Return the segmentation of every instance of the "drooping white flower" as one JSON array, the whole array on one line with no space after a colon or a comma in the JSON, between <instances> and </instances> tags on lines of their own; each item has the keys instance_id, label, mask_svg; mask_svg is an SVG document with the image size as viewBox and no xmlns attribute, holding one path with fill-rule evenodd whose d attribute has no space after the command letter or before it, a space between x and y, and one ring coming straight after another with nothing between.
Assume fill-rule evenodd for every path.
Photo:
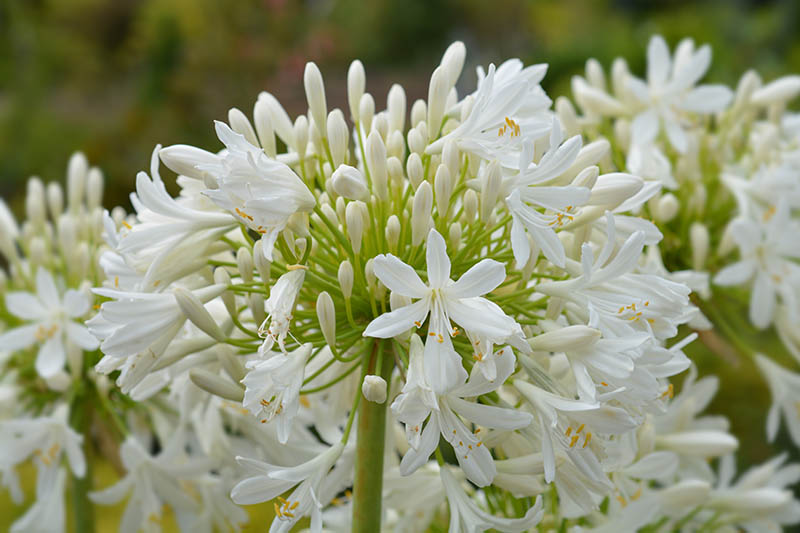
<instances>
[{"instance_id":1,"label":"drooping white flower","mask_svg":"<svg viewBox=\"0 0 800 533\"><path fill-rule=\"evenodd\" d=\"M450 532L478 533L491 529L509 532L520 532L528 530L536 526L542 519L544 512L542 508L542 497L538 496L534 505L528 509L523 517L514 519L497 517L477 507L475 503L463 490L446 466L439 470L449 504L450 514Z\"/></svg>"},{"instance_id":2,"label":"drooping white flower","mask_svg":"<svg viewBox=\"0 0 800 533\"><path fill-rule=\"evenodd\" d=\"M206 473L211 465L204 459L187 457L184 450L185 436L182 431L177 431L158 455L154 456L148 453L134 436L128 437L123 443L120 449L121 460L127 472L125 476L115 484L102 490L92 492L89 496L92 501L101 505L113 505L123 500L130 494L120 525L120 531L124 533L134 533L154 522L161 521L164 504L171 506L176 512L197 512L198 503L193 498L190 485L191 480Z\"/></svg>"},{"instance_id":3,"label":"drooping white flower","mask_svg":"<svg viewBox=\"0 0 800 533\"><path fill-rule=\"evenodd\" d=\"M316 204L316 200L301 179L286 165L266 156L263 150L247 141L244 136L233 131L227 124L217 121L215 126L218 137L226 145L227 151L216 164L199 165L199 169L207 172L217 179L218 188L203 192L219 206L235 215L237 219L254 231L262 235L263 251L266 257L271 260L273 247L278 236L285 227L290 216L297 212L309 212Z\"/></svg>"},{"instance_id":4,"label":"drooping white flower","mask_svg":"<svg viewBox=\"0 0 800 533\"><path fill-rule=\"evenodd\" d=\"M687 112L708 114L724 110L732 99L732 92L728 87L721 85L694 86L704 75L711 61L711 49L705 44L695 51L693 42L688 38L680 42L671 58L665 40L657 35L652 37L648 47L647 82L630 75L627 80L627 88L638 102L640 108L631 124L631 137L635 143L648 143L654 140L663 127L671 145L679 152L684 153L688 150L688 138L683 126L681 114Z\"/></svg>"},{"instance_id":5,"label":"drooping white flower","mask_svg":"<svg viewBox=\"0 0 800 533\"><path fill-rule=\"evenodd\" d=\"M259 328L259 334L264 336L264 341L259 350L262 354L270 351L277 340L281 351L285 352L285 339L289 332L289 328L295 303L305 278L305 268L298 268L289 271L281 276L270 290L270 294L265 304L267 316L263 323ZM265 329L263 328L269 320L269 326Z\"/></svg>"},{"instance_id":6,"label":"drooping white flower","mask_svg":"<svg viewBox=\"0 0 800 533\"><path fill-rule=\"evenodd\" d=\"M788 304L791 312L795 315L800 311L800 304L795 299L794 289L800 281L800 265L796 262L800 255L800 249L797 245L797 237L800 226L795 221L790 219L789 209L785 202L779 202L775 208L765 213L763 224L750 219L738 218L732 222L733 237L739 247L740 260L725 267L717 273L713 280L715 284L725 286L745 284L753 280L749 311L750 321L757 327L763 329L773 322L778 295L784 304Z\"/></svg>"},{"instance_id":7,"label":"drooping white flower","mask_svg":"<svg viewBox=\"0 0 800 533\"><path fill-rule=\"evenodd\" d=\"M422 369L423 347L418 337L414 335L411 340L409 372L408 379L401 394L396 398L391 407L393 413L406 427L406 431L411 447L400 464L400 472L406 476L426 463L431 454L438 445L440 435L453 446L458 462L469 480L479 486L485 486L492 483L496 470L491 453L478 435L471 433L461 418L483 427L513 430L528 426L533 419L528 413L466 401L462 398L478 396L496 390L514 371L515 358L511 348L504 348L497 360L497 379L493 382L487 381L480 370L474 370L468 381L464 378L451 389L435 396L421 373Z\"/></svg>"},{"instance_id":8,"label":"drooping white flower","mask_svg":"<svg viewBox=\"0 0 800 533\"><path fill-rule=\"evenodd\" d=\"M15 351L40 343L35 365L40 377L49 378L62 370L66 361L66 341L84 350L95 350L99 344L97 340L78 319L89 312L90 302L86 294L69 288L62 297L52 274L41 266L36 272L36 293L14 291L6 293L5 301L8 312L20 319L29 323L11 329L0 334L0 345L4 350Z\"/></svg>"},{"instance_id":9,"label":"drooping white flower","mask_svg":"<svg viewBox=\"0 0 800 533\"><path fill-rule=\"evenodd\" d=\"M449 324L452 320L471 333L488 337L497 342L509 341L521 335L521 328L515 321L504 313L500 307L481 296L495 289L505 278L505 267L500 263L490 259L484 259L471 268L454 283L450 278L450 263L444 238L433 228L428 235L426 254L428 277L428 284L424 284L414 269L391 254L377 256L373 263L376 276L394 293L418 300L412 304L379 316L370 323L362 335L372 337L389 338L415 327L420 327L429 314L430 322L425 349L425 376L435 392L443 392L455 386L465 375L459 356L453 348L451 339L457 332Z\"/></svg>"},{"instance_id":10,"label":"drooping white flower","mask_svg":"<svg viewBox=\"0 0 800 533\"><path fill-rule=\"evenodd\" d=\"M275 517L270 528L270 533L286 533L303 517L311 515L311 530L320 532L322 516L322 507L329 502L319 499L322 485L334 465L342 454L344 447L343 443L336 443L324 452L309 461L293 467L284 467L272 465L255 459L237 457L237 461L244 467L255 472L255 476L242 480L232 489L231 497L236 504L247 505L268 501L278 498L280 503L274 502ZM297 487L287 499L280 498L280 495L297 485Z\"/></svg>"},{"instance_id":11,"label":"drooping white flower","mask_svg":"<svg viewBox=\"0 0 800 533\"><path fill-rule=\"evenodd\" d=\"M68 425L68 410L66 404L60 404L52 415L33 418L17 418L0 421L0 471L12 467L32 458L39 469L58 469L62 457L66 457L72 473L79 478L85 476L86 464L81 445L84 438Z\"/></svg>"},{"instance_id":12,"label":"drooping white flower","mask_svg":"<svg viewBox=\"0 0 800 533\"><path fill-rule=\"evenodd\" d=\"M249 361L246 365L250 370L241 382L246 386L243 405L264 424L277 417L277 429L279 441L283 444L287 442L290 434L292 422L299 409L299 393L303 383L305 365L312 351L312 345L308 342L290 353L281 353L273 354L268 359Z\"/></svg>"},{"instance_id":13,"label":"drooping white flower","mask_svg":"<svg viewBox=\"0 0 800 533\"><path fill-rule=\"evenodd\" d=\"M780 423L780 417L782 413L786 422L791 438L796 445L800 446L800 374L789 371L762 354L756 354L755 360L759 368L766 379L772 395L772 403L766 419L766 430L769 441L773 441L777 435Z\"/></svg>"},{"instance_id":14,"label":"drooping white flower","mask_svg":"<svg viewBox=\"0 0 800 533\"><path fill-rule=\"evenodd\" d=\"M36 500L21 517L12 524L9 532L14 533L61 532L66 530L65 494L66 472L63 468L54 468L41 471L37 479L36 490Z\"/></svg>"}]
</instances>

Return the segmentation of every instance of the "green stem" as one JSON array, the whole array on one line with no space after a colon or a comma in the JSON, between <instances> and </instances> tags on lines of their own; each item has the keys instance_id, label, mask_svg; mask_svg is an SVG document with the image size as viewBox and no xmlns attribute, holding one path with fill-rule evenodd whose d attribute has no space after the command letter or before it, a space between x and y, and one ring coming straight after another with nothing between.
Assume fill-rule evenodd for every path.
<instances>
[{"instance_id":1,"label":"green stem","mask_svg":"<svg viewBox=\"0 0 800 533\"><path fill-rule=\"evenodd\" d=\"M357 433L355 476L353 498L353 532L362 533L373 533L380 530L383 487L383 466L387 401L382 404L362 400L359 407ZM376 369L381 360L380 375L389 383L394 362L393 357L384 350L387 341L377 340L369 365L370 373Z\"/></svg>"},{"instance_id":2,"label":"green stem","mask_svg":"<svg viewBox=\"0 0 800 533\"><path fill-rule=\"evenodd\" d=\"M71 426L84 437L82 447L86 465L86 471L81 479L71 474L71 485L74 531L91 533L95 531L94 507L88 496L92 489L91 430L92 404L84 394L78 397L84 401L73 402L70 414Z\"/></svg>"}]
</instances>

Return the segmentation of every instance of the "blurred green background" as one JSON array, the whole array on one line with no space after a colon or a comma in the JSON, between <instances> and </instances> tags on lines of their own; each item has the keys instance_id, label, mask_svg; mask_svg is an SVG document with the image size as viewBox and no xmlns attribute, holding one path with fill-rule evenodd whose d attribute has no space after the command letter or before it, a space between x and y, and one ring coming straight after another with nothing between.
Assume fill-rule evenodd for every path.
<instances>
[{"instance_id":1,"label":"blurred green background","mask_svg":"<svg viewBox=\"0 0 800 533\"><path fill-rule=\"evenodd\" d=\"M428 77L451 40L462 39L468 48L467 65L459 87L463 93L475 86L474 66L517 56L527 63L546 62L551 66L543 84L551 96L568 93L570 76L582 71L586 58L595 57L608 67L615 56L625 56L635 71L644 72L646 43L652 33L662 33L672 46L685 35L712 45L715 57L707 79L734 85L745 69L756 68L766 80L800 70L799 1L726 0L708 2L627 0L557 0L518 2L507 0L375 0L241 0L226 2L211 0L0 0L0 194L21 214L24 181L30 174L61 181L70 153L80 149L107 174L106 206L125 205L137 171L147 169L154 144L188 143L213 150L220 148L212 128L213 119L226 119L228 108L236 106L250 115L259 90L275 93L292 116L306 111L301 75L306 60L316 61L325 76L329 107L346 107L346 70L353 57L364 61L368 88L382 109L389 86L398 81L406 88L409 103L426 96ZM791 446L784 431L774 447L764 443L764 420L770 396L751 363L712 355L697 342L692 349L703 373L720 373L723 386L710 410L728 416L742 443L739 465L753 464ZM0 510L0 529L4 530L19 508L10 513ZM9 509L6 494L0 494L0 509Z\"/></svg>"}]
</instances>

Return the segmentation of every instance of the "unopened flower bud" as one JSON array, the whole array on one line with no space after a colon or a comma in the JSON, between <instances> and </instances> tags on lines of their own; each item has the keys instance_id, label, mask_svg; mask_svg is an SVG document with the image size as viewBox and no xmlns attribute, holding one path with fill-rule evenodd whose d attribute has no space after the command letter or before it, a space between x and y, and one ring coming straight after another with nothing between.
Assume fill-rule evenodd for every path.
<instances>
[{"instance_id":1,"label":"unopened flower bud","mask_svg":"<svg viewBox=\"0 0 800 533\"><path fill-rule=\"evenodd\" d=\"M235 383L239 383L246 375L246 370L239 356L235 354L230 346L222 344L215 348L215 352L218 360L222 367L228 375Z\"/></svg>"},{"instance_id":2,"label":"unopened flower bud","mask_svg":"<svg viewBox=\"0 0 800 533\"><path fill-rule=\"evenodd\" d=\"M344 115L340 109L335 109L328 115L327 124L327 136L333 164L338 167L344 163L348 146L349 132Z\"/></svg>"},{"instance_id":3,"label":"unopened flower bud","mask_svg":"<svg viewBox=\"0 0 800 533\"><path fill-rule=\"evenodd\" d=\"M572 91L575 99L583 110L601 115L610 116L618 116L624 114L626 110L624 105L615 98L603 91L590 85L582 78L576 76L572 78Z\"/></svg>"},{"instance_id":4,"label":"unopened flower bud","mask_svg":"<svg viewBox=\"0 0 800 533\"><path fill-rule=\"evenodd\" d=\"M323 79L320 71L316 64L312 62L308 62L305 67L304 76L304 86L307 100L310 111L320 135L324 136L327 132L326 126L327 108Z\"/></svg>"},{"instance_id":5,"label":"unopened flower bud","mask_svg":"<svg viewBox=\"0 0 800 533\"><path fill-rule=\"evenodd\" d=\"M462 227L459 222L455 222L450 225L448 232L448 243L449 241L448 249L450 249L454 252L460 248L461 243L462 231Z\"/></svg>"},{"instance_id":6,"label":"unopened flower bud","mask_svg":"<svg viewBox=\"0 0 800 533\"><path fill-rule=\"evenodd\" d=\"M255 323L262 323L266 317L264 297L261 293L251 293L248 298L248 305Z\"/></svg>"},{"instance_id":7,"label":"unopened flower bud","mask_svg":"<svg viewBox=\"0 0 800 533\"><path fill-rule=\"evenodd\" d=\"M259 98L254 105L253 115L254 119L254 124L260 143L266 155L272 158L276 157L276 149L275 134L271 112L266 100Z\"/></svg>"},{"instance_id":8,"label":"unopened flower bud","mask_svg":"<svg viewBox=\"0 0 800 533\"><path fill-rule=\"evenodd\" d=\"M709 233L707 227L703 224L699 222L694 222L690 228L690 243L692 254L692 268L697 271L703 270L708 254L710 239Z\"/></svg>"},{"instance_id":9,"label":"unopened flower bud","mask_svg":"<svg viewBox=\"0 0 800 533\"><path fill-rule=\"evenodd\" d=\"M738 110L750 102L751 96L762 84L761 78L755 70L748 70L740 79L737 85L734 98L734 102L731 108L733 110Z\"/></svg>"},{"instance_id":10,"label":"unopened flower bud","mask_svg":"<svg viewBox=\"0 0 800 533\"><path fill-rule=\"evenodd\" d=\"M184 314L194 325L214 339L220 342L224 342L225 336L217 324L206 309L201 301L190 291L182 287L176 287L173 293L176 301Z\"/></svg>"},{"instance_id":11,"label":"unopened flower bud","mask_svg":"<svg viewBox=\"0 0 800 533\"><path fill-rule=\"evenodd\" d=\"M388 121L385 110L376 114L373 120L371 131L378 133L381 138L385 143L389 130Z\"/></svg>"},{"instance_id":12,"label":"unopened flower bud","mask_svg":"<svg viewBox=\"0 0 800 533\"><path fill-rule=\"evenodd\" d=\"M269 283L270 277L271 262L266 256L263 251L263 243L261 239L255 242L253 249L253 262L260 276L261 280L265 285Z\"/></svg>"},{"instance_id":13,"label":"unopened flower bud","mask_svg":"<svg viewBox=\"0 0 800 533\"><path fill-rule=\"evenodd\" d=\"M87 181L87 206L89 210L92 210L100 206L101 206L104 187L104 180L102 172L99 168L94 167L89 170Z\"/></svg>"},{"instance_id":14,"label":"unopened flower bud","mask_svg":"<svg viewBox=\"0 0 800 533\"><path fill-rule=\"evenodd\" d=\"M240 402L244 399L244 392L243 388L230 380L222 377L207 370L200 368L194 368L189 371L189 377L194 384L201 389L212 394L231 401Z\"/></svg>"},{"instance_id":15,"label":"unopened flower bud","mask_svg":"<svg viewBox=\"0 0 800 533\"><path fill-rule=\"evenodd\" d=\"M324 291L318 295L316 303L316 311L321 330L324 338L328 345L333 348L336 344L336 317L334 304L332 299L328 292Z\"/></svg>"},{"instance_id":16,"label":"unopened flower bud","mask_svg":"<svg viewBox=\"0 0 800 533\"><path fill-rule=\"evenodd\" d=\"M385 234L387 242L391 251L396 251L401 231L401 227L400 222L397 216L393 214L388 218L385 231Z\"/></svg>"},{"instance_id":17,"label":"unopened flower bud","mask_svg":"<svg viewBox=\"0 0 800 533\"><path fill-rule=\"evenodd\" d=\"M253 281L253 258L248 248L243 246L238 249L236 256L237 264L239 273L242 279L245 283L249 283Z\"/></svg>"},{"instance_id":18,"label":"unopened flower bud","mask_svg":"<svg viewBox=\"0 0 800 533\"><path fill-rule=\"evenodd\" d=\"M734 452L738 447L738 440L727 432L716 430L704 430L698 429L663 435L656 437L657 448L673 451L680 454L705 458L709 458L721 456Z\"/></svg>"},{"instance_id":19,"label":"unopened flower bud","mask_svg":"<svg viewBox=\"0 0 800 533\"><path fill-rule=\"evenodd\" d=\"M30 242L28 253L28 258L32 265L33 266L37 266L44 265L47 260L47 249L45 241L40 237L34 237Z\"/></svg>"},{"instance_id":20,"label":"unopened flower bud","mask_svg":"<svg viewBox=\"0 0 800 533\"><path fill-rule=\"evenodd\" d=\"M349 105L353 122L359 123L359 114L361 99L365 89L365 71L363 65L360 60L354 60L351 64L348 70L347 79L347 92Z\"/></svg>"},{"instance_id":21,"label":"unopened flower bud","mask_svg":"<svg viewBox=\"0 0 800 533\"><path fill-rule=\"evenodd\" d=\"M368 137L366 143L366 158L372 182L373 192L380 201L388 201L388 174L386 166L386 149L382 139L377 131L373 131Z\"/></svg>"},{"instance_id":22,"label":"unopened flower bud","mask_svg":"<svg viewBox=\"0 0 800 533\"><path fill-rule=\"evenodd\" d=\"M567 136L572 136L580 133L580 126L575 108L570 100L565 97L561 96L556 99L555 106L556 114Z\"/></svg>"},{"instance_id":23,"label":"unopened flower bud","mask_svg":"<svg viewBox=\"0 0 800 533\"><path fill-rule=\"evenodd\" d=\"M446 75L448 86L451 87L456 83L462 71L466 54L466 49L464 43L460 41L455 41L449 46L444 53L440 64Z\"/></svg>"},{"instance_id":24,"label":"unopened flower bud","mask_svg":"<svg viewBox=\"0 0 800 533\"><path fill-rule=\"evenodd\" d=\"M228 121L231 129L235 132L241 135L251 144L255 146L259 146L255 131L246 115L240 110L234 107L228 110Z\"/></svg>"},{"instance_id":25,"label":"unopened flower bud","mask_svg":"<svg viewBox=\"0 0 800 533\"><path fill-rule=\"evenodd\" d=\"M628 81L628 77L630 73L627 63L624 58L617 58L612 62L611 73L612 89L614 94L618 96L625 94Z\"/></svg>"},{"instance_id":26,"label":"unopened flower bud","mask_svg":"<svg viewBox=\"0 0 800 533\"><path fill-rule=\"evenodd\" d=\"M359 122L361 125L362 130L365 134L371 130L372 122L374 117L375 107L374 99L371 94L366 93L361 96L359 107Z\"/></svg>"},{"instance_id":27,"label":"unopened flower bud","mask_svg":"<svg viewBox=\"0 0 800 533\"><path fill-rule=\"evenodd\" d=\"M364 226L361 210L357 204L361 202L352 202L347 205L346 212L346 223L348 236L349 238L355 254L359 254L360 252Z\"/></svg>"},{"instance_id":28,"label":"unopened flower bud","mask_svg":"<svg viewBox=\"0 0 800 533\"><path fill-rule=\"evenodd\" d=\"M365 399L371 402L382 404L386 401L387 395L387 383L382 377L375 375L366 375L362 384L362 393Z\"/></svg>"},{"instance_id":29,"label":"unopened flower bud","mask_svg":"<svg viewBox=\"0 0 800 533\"><path fill-rule=\"evenodd\" d=\"M409 149L412 153L417 154L421 154L424 152L426 143L420 132L416 128L412 128L408 133L407 137Z\"/></svg>"},{"instance_id":30,"label":"unopened flower bud","mask_svg":"<svg viewBox=\"0 0 800 533\"><path fill-rule=\"evenodd\" d=\"M500 165L497 160L492 160L484 169L483 185L481 190L480 207L480 217L482 221L487 222L497 203L499 193L502 181Z\"/></svg>"},{"instance_id":31,"label":"unopened flower bud","mask_svg":"<svg viewBox=\"0 0 800 533\"><path fill-rule=\"evenodd\" d=\"M405 127L406 103L406 94L402 86L398 84L394 84L390 89L387 96L387 105L389 129L393 131L403 131Z\"/></svg>"},{"instance_id":32,"label":"unopened flower bud","mask_svg":"<svg viewBox=\"0 0 800 533\"><path fill-rule=\"evenodd\" d=\"M335 192L342 197L352 200L365 200L369 193L367 186L366 180L360 170L354 167L346 165L340 165L332 175L332 187Z\"/></svg>"},{"instance_id":33,"label":"unopened flower bud","mask_svg":"<svg viewBox=\"0 0 800 533\"><path fill-rule=\"evenodd\" d=\"M159 150L159 156L162 162L171 170L177 174L200 180L204 180L206 173L196 167L200 165L211 164L218 162L217 156L207 151L192 146L184 145L172 145Z\"/></svg>"},{"instance_id":34,"label":"unopened flower bud","mask_svg":"<svg viewBox=\"0 0 800 533\"><path fill-rule=\"evenodd\" d=\"M547 352L564 352L584 350L589 348L595 344L601 337L601 332L596 329L581 325L573 325L540 334L528 339L528 343L533 350Z\"/></svg>"},{"instance_id":35,"label":"unopened flower bud","mask_svg":"<svg viewBox=\"0 0 800 533\"><path fill-rule=\"evenodd\" d=\"M431 133L436 137L442 123L444 115L446 98L450 88L448 73L440 66L435 69L431 77L429 86L428 95L427 123L431 126Z\"/></svg>"},{"instance_id":36,"label":"unopened flower bud","mask_svg":"<svg viewBox=\"0 0 800 533\"><path fill-rule=\"evenodd\" d=\"M36 177L31 177L27 183L27 188L25 200L26 215L28 220L35 228L39 228L43 227L46 220L46 211L45 190L44 185L40 178Z\"/></svg>"},{"instance_id":37,"label":"unopened flower bud","mask_svg":"<svg viewBox=\"0 0 800 533\"><path fill-rule=\"evenodd\" d=\"M297 117L294 123L293 130L293 134L295 142L294 148L297 152L300 158L304 158L307 150L309 137L309 127L308 120L303 114Z\"/></svg>"},{"instance_id":38,"label":"unopened flower bud","mask_svg":"<svg viewBox=\"0 0 800 533\"><path fill-rule=\"evenodd\" d=\"M235 294L231 291L227 290L221 293L221 298L229 315L233 316L237 316L238 313L236 303ZM227 287L232 285L230 275L224 267L218 267L214 270L213 275L214 283L222 285Z\"/></svg>"},{"instance_id":39,"label":"unopened flower bud","mask_svg":"<svg viewBox=\"0 0 800 533\"><path fill-rule=\"evenodd\" d=\"M71 211L76 211L82 203L85 191L86 176L88 171L88 162L84 154L80 152L77 152L72 155L68 164L67 177L67 194L68 206Z\"/></svg>"},{"instance_id":40,"label":"unopened flower bud","mask_svg":"<svg viewBox=\"0 0 800 533\"><path fill-rule=\"evenodd\" d=\"M451 174L446 165L440 164L437 169L434 180L435 198L439 217L444 218L447 213L453 189Z\"/></svg>"},{"instance_id":41,"label":"unopened flower bud","mask_svg":"<svg viewBox=\"0 0 800 533\"><path fill-rule=\"evenodd\" d=\"M413 188L415 191L424 180L424 168L419 153L411 153L406 163L406 172Z\"/></svg>"},{"instance_id":42,"label":"unopened flower bud","mask_svg":"<svg viewBox=\"0 0 800 533\"><path fill-rule=\"evenodd\" d=\"M790 100L794 99L800 92L800 75L791 75L776 79L760 88L753 91L750 101L753 105L762 106L777 104L784 104Z\"/></svg>"},{"instance_id":43,"label":"unopened flower bud","mask_svg":"<svg viewBox=\"0 0 800 533\"><path fill-rule=\"evenodd\" d=\"M404 173L402 163L397 157L392 156L387 159L387 170L390 180L395 191L402 191L404 187Z\"/></svg>"},{"instance_id":44,"label":"unopened flower bud","mask_svg":"<svg viewBox=\"0 0 800 533\"><path fill-rule=\"evenodd\" d=\"M387 155L400 159L405 159L405 138L403 134L400 130L394 130L389 135L386 145Z\"/></svg>"},{"instance_id":45,"label":"unopened flower bud","mask_svg":"<svg viewBox=\"0 0 800 533\"><path fill-rule=\"evenodd\" d=\"M47 193L47 202L50 214L53 220L57 220L62 213L64 205L63 190L61 186L58 182L50 182L47 186L46 195Z\"/></svg>"},{"instance_id":46,"label":"unopened flower bud","mask_svg":"<svg viewBox=\"0 0 800 533\"><path fill-rule=\"evenodd\" d=\"M418 124L426 120L427 114L427 106L424 100L418 98L413 104L411 110L411 121L410 125L412 129Z\"/></svg>"},{"instance_id":47,"label":"unopened flower bud","mask_svg":"<svg viewBox=\"0 0 800 533\"><path fill-rule=\"evenodd\" d=\"M711 487L709 483L705 481L694 479L687 479L679 482L666 488L661 490L659 494L662 504L667 512L680 513L695 508L704 503L711 491Z\"/></svg>"},{"instance_id":48,"label":"unopened flower bud","mask_svg":"<svg viewBox=\"0 0 800 533\"><path fill-rule=\"evenodd\" d=\"M640 177L624 173L610 173L599 176L591 191L591 195L589 199L588 205L600 206L610 210L615 208L639 192L644 185L643 181Z\"/></svg>"},{"instance_id":49,"label":"unopened flower bud","mask_svg":"<svg viewBox=\"0 0 800 533\"><path fill-rule=\"evenodd\" d=\"M448 140L443 144L442 157L442 163L445 164L450 172L451 176L458 176L460 172L461 160L461 155L456 144L453 140Z\"/></svg>"},{"instance_id":50,"label":"unopened flower bud","mask_svg":"<svg viewBox=\"0 0 800 533\"><path fill-rule=\"evenodd\" d=\"M340 263L337 275L338 279L344 298L347 299L351 298L354 280L354 271L352 265L348 259Z\"/></svg>"},{"instance_id":51,"label":"unopened flower bud","mask_svg":"<svg viewBox=\"0 0 800 533\"><path fill-rule=\"evenodd\" d=\"M412 208L412 215L411 219L412 225L412 244L415 246L423 242L429 230L429 222L433 201L433 192L428 181L423 181L415 192Z\"/></svg>"},{"instance_id":52,"label":"unopened flower bud","mask_svg":"<svg viewBox=\"0 0 800 533\"><path fill-rule=\"evenodd\" d=\"M659 222L666 223L672 220L678 213L680 206L679 201L675 195L671 193L666 193L657 199L656 208L652 210L654 218Z\"/></svg>"},{"instance_id":53,"label":"unopened flower bud","mask_svg":"<svg viewBox=\"0 0 800 533\"><path fill-rule=\"evenodd\" d=\"M479 201L477 193L472 189L468 189L464 194L463 203L464 201L464 215L466 223L469 224L475 220L478 210Z\"/></svg>"},{"instance_id":54,"label":"unopened flower bud","mask_svg":"<svg viewBox=\"0 0 800 533\"><path fill-rule=\"evenodd\" d=\"M377 279L376 275L374 271L374 262L372 258L366 261L364 269L365 278L368 286L369 292L374 295L376 290L377 284Z\"/></svg>"}]
</instances>

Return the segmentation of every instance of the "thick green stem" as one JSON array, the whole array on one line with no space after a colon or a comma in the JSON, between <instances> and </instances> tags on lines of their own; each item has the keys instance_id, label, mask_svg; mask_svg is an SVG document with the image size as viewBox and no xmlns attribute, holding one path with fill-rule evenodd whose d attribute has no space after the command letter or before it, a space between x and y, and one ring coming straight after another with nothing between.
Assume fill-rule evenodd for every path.
<instances>
[{"instance_id":1,"label":"thick green stem","mask_svg":"<svg viewBox=\"0 0 800 533\"><path fill-rule=\"evenodd\" d=\"M83 477L79 478L72 474L71 479L71 494L73 514L73 531L93 533L95 529L94 507L88 496L92 489L91 427L92 409L90 402L86 401L86 397L82 396L85 401L73 403L71 414L71 426L83 436L83 451L86 462L86 470Z\"/></svg>"},{"instance_id":2,"label":"thick green stem","mask_svg":"<svg viewBox=\"0 0 800 533\"><path fill-rule=\"evenodd\" d=\"M359 407L357 433L355 474L353 497L353 532L362 533L372 533L380 531L383 478L383 466L387 401L379 404L362 399ZM387 341L380 340L369 364L369 373L373 373L379 367L380 376L389 383L394 362Z\"/></svg>"}]
</instances>

